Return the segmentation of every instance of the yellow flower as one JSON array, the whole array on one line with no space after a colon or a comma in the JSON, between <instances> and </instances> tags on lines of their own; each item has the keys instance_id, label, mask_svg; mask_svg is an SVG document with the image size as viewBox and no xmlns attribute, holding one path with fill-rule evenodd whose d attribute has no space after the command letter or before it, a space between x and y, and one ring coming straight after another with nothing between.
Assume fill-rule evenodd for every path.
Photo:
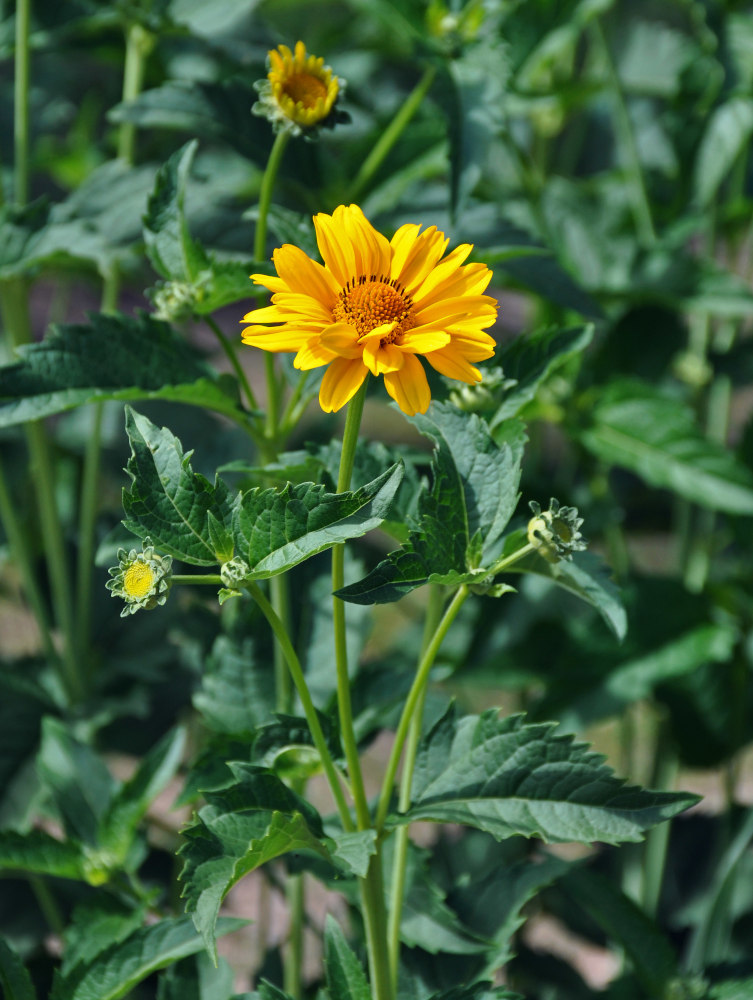
<instances>
[{"instance_id":1,"label":"yellow flower","mask_svg":"<svg viewBox=\"0 0 753 1000\"><path fill-rule=\"evenodd\" d=\"M270 71L266 80L257 82L260 99L251 110L268 118L276 128L286 128L294 134L315 129L318 125L331 124L348 117L335 112L335 104L343 89L343 81L334 76L330 67L324 65L324 59L307 53L303 41L297 41L294 53L285 44L269 52Z\"/></svg>"},{"instance_id":2,"label":"yellow flower","mask_svg":"<svg viewBox=\"0 0 753 1000\"><path fill-rule=\"evenodd\" d=\"M492 272L482 263L463 264L473 247L465 243L444 256L449 240L433 226L421 232L418 224L401 225L390 241L374 229L358 206L339 206L332 215L320 214L313 218L323 266L309 258L301 249L287 243L272 254L278 276L252 275L254 282L265 286L273 293L271 306L250 311L243 320L251 325L242 331L242 341L270 352L296 351L295 367L305 370L327 365L318 399L323 411L338 411L358 390L368 374L383 375L387 391L407 415L426 411L432 396L419 354L439 373L468 384L481 381L481 373L471 363L492 357L496 343L484 330L494 323L497 313L497 300L484 294Z\"/></svg>"},{"instance_id":3,"label":"yellow flower","mask_svg":"<svg viewBox=\"0 0 753 1000\"><path fill-rule=\"evenodd\" d=\"M119 597L126 603L121 612L121 618L142 609L149 610L165 603L171 586L172 578L172 557L168 555L160 555L155 552L150 540L147 536L142 543L142 552L132 548L128 553L125 549L118 549L118 566L108 569L112 579L105 584L113 597Z\"/></svg>"}]
</instances>

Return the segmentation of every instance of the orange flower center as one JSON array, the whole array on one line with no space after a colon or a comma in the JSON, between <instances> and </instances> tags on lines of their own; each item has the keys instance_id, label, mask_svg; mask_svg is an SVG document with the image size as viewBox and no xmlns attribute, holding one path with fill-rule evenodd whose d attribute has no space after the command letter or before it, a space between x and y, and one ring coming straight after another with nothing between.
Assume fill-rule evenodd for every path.
<instances>
[{"instance_id":1,"label":"orange flower center","mask_svg":"<svg viewBox=\"0 0 753 1000\"><path fill-rule=\"evenodd\" d=\"M397 324L392 331L380 341L382 346L392 343L405 332L415 326L412 300L395 281L373 275L369 278L362 276L357 279L351 279L340 294L339 299L333 310L333 317L339 322L346 323L357 330L359 337L366 335L379 326L393 322Z\"/></svg>"},{"instance_id":2,"label":"orange flower center","mask_svg":"<svg viewBox=\"0 0 753 1000\"><path fill-rule=\"evenodd\" d=\"M301 103L306 109L315 108L318 100L326 100L328 93L328 89L325 83L317 77L309 73L303 72L293 74L283 83L283 92L295 103Z\"/></svg>"}]
</instances>

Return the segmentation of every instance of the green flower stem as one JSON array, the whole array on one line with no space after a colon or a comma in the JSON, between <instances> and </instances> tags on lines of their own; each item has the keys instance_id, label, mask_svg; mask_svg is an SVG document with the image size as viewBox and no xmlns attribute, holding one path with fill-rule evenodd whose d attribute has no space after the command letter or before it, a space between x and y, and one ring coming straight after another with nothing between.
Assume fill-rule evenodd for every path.
<instances>
[{"instance_id":1,"label":"green flower stem","mask_svg":"<svg viewBox=\"0 0 753 1000\"><path fill-rule=\"evenodd\" d=\"M314 743L319 754L334 798L343 827L348 832L353 832L354 826L341 784L341 779L330 754L305 678L300 662L283 623L257 584L248 580L244 585L254 599L267 620L282 650L304 710ZM174 581L179 578L173 577Z\"/></svg>"},{"instance_id":2,"label":"green flower stem","mask_svg":"<svg viewBox=\"0 0 753 1000\"><path fill-rule=\"evenodd\" d=\"M29 195L29 123L30 50L29 43L31 0L17 0L15 18L14 121L14 168L15 198L18 205L23 206L27 203Z\"/></svg>"},{"instance_id":3,"label":"green flower stem","mask_svg":"<svg viewBox=\"0 0 753 1000\"><path fill-rule=\"evenodd\" d=\"M383 132L360 168L347 194L346 202L356 201L366 187L418 109L429 90L436 75L436 66L430 65L425 71L417 85L401 106L393 119Z\"/></svg>"},{"instance_id":4,"label":"green flower stem","mask_svg":"<svg viewBox=\"0 0 753 1000\"><path fill-rule=\"evenodd\" d=\"M221 576L218 574L173 574L171 577L173 584L186 585L201 585L224 586Z\"/></svg>"},{"instance_id":5,"label":"green flower stem","mask_svg":"<svg viewBox=\"0 0 753 1000\"><path fill-rule=\"evenodd\" d=\"M303 934L305 914L305 886L303 872L293 875L289 875L285 883L285 892L289 917L289 931L286 949L283 954L283 988L287 994L297 1000L303 996L302 972L303 968ZM295 791L301 794L305 787L305 782L298 782Z\"/></svg>"},{"instance_id":6,"label":"green flower stem","mask_svg":"<svg viewBox=\"0 0 753 1000\"><path fill-rule=\"evenodd\" d=\"M627 164L633 195L632 201L635 224L639 239L644 246L650 246L656 242L656 236L647 189L634 131L621 82L599 19L595 18L592 23L594 36L601 51L606 65L608 79L613 95L615 107L615 129L618 143Z\"/></svg>"},{"instance_id":7,"label":"green flower stem","mask_svg":"<svg viewBox=\"0 0 753 1000\"><path fill-rule=\"evenodd\" d=\"M15 563L19 570L25 594L35 618L46 657L52 664L59 661L58 654L53 645L47 613L32 565L29 550L8 488L4 470L0 459L0 523L3 527Z\"/></svg>"},{"instance_id":8,"label":"green flower stem","mask_svg":"<svg viewBox=\"0 0 753 1000\"><path fill-rule=\"evenodd\" d=\"M656 918L663 879L671 826L671 822L664 822L647 832L644 848L643 874L641 897L644 911L652 919ZM674 791L679 771L679 760L676 750L670 740L667 722L663 719L658 719L657 726L654 772L650 784L651 788L661 791Z\"/></svg>"},{"instance_id":9,"label":"green flower stem","mask_svg":"<svg viewBox=\"0 0 753 1000\"><path fill-rule=\"evenodd\" d=\"M64 684L70 698L75 701L83 695L84 686L76 651L76 626L74 618L69 569L62 526L55 501L54 466L44 425L37 420L25 425L32 481L35 487L42 535L49 576L56 622L63 635L64 643L60 661ZM27 285L22 279L0 282L0 303L4 325L15 348L32 340Z\"/></svg>"},{"instance_id":10,"label":"green flower stem","mask_svg":"<svg viewBox=\"0 0 753 1000\"><path fill-rule=\"evenodd\" d=\"M437 654L448 631L470 592L464 583L456 591L424 652L402 712L391 753L385 772L377 808L375 825L378 833L383 831L390 804L397 771L413 716L417 709Z\"/></svg>"},{"instance_id":11,"label":"green flower stem","mask_svg":"<svg viewBox=\"0 0 753 1000\"><path fill-rule=\"evenodd\" d=\"M253 410L258 410L258 405L253 391L233 345L210 315L206 315L204 319L215 335L233 368L246 397L249 407Z\"/></svg>"},{"instance_id":12,"label":"green flower stem","mask_svg":"<svg viewBox=\"0 0 753 1000\"><path fill-rule=\"evenodd\" d=\"M126 47L122 97L124 102L131 101L137 98L142 90L146 59L154 45L154 36L138 23L131 23L126 30ZM136 125L131 122L123 122L119 129L118 144L118 156L129 164L133 164L135 156Z\"/></svg>"},{"instance_id":13,"label":"green flower stem","mask_svg":"<svg viewBox=\"0 0 753 1000\"><path fill-rule=\"evenodd\" d=\"M91 420L85 447L81 489L78 536L79 540L76 587L77 639L77 650L85 669L89 669L89 649L91 633L91 598L95 540L96 519L99 507L99 496L98 485L100 468L101 442L104 407L100 401L90 407Z\"/></svg>"},{"instance_id":14,"label":"green flower stem","mask_svg":"<svg viewBox=\"0 0 753 1000\"><path fill-rule=\"evenodd\" d=\"M276 135L262 180L259 197L258 212L254 244L254 259L259 262L264 259L266 246L268 215L275 182L283 155L291 134L286 130L282 130ZM280 388L276 374L273 354L265 352L264 357L267 388L267 414L265 435L272 448L275 448L278 434L278 421L280 406Z\"/></svg>"},{"instance_id":15,"label":"green flower stem","mask_svg":"<svg viewBox=\"0 0 753 1000\"><path fill-rule=\"evenodd\" d=\"M400 926L404 897L409 837L409 825L402 825L396 830L394 848L388 924L388 942L391 978L393 989L397 989L400 947ZM409 807L413 774L422 727L424 706L427 689L426 684L421 690L415 713L411 719L400 782L398 809L405 812ZM430 584L421 652L423 656L440 622L443 608L443 587Z\"/></svg>"},{"instance_id":16,"label":"green flower stem","mask_svg":"<svg viewBox=\"0 0 753 1000\"><path fill-rule=\"evenodd\" d=\"M537 550L538 546L529 542L524 546L498 561L490 570L489 576L494 576L501 572L505 569L519 560L529 553Z\"/></svg>"}]
</instances>

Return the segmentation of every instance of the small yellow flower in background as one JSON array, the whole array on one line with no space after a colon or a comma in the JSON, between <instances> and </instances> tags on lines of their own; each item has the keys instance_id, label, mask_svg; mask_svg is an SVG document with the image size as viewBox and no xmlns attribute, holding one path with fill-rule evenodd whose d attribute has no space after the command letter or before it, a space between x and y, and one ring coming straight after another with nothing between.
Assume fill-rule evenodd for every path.
<instances>
[{"instance_id":1,"label":"small yellow flower in background","mask_svg":"<svg viewBox=\"0 0 753 1000\"><path fill-rule=\"evenodd\" d=\"M172 566L172 557L168 555L160 555L156 554L149 538L143 540L141 552L133 548L128 553L124 548L118 551L119 566L107 570L113 578L105 584L113 597L119 597L125 601L125 606L121 612L121 618L142 609L148 610L165 603L171 586Z\"/></svg>"},{"instance_id":2,"label":"small yellow flower in background","mask_svg":"<svg viewBox=\"0 0 753 1000\"><path fill-rule=\"evenodd\" d=\"M319 126L332 126L338 121L348 121L348 116L336 110L335 103L344 90L344 81L333 75L331 68L324 65L323 58L308 54L303 41L298 41L293 52L284 44L269 52L270 71L266 80L258 81L255 85L261 98L253 107L253 112L268 118L276 130L286 129L293 134L315 130Z\"/></svg>"},{"instance_id":3,"label":"small yellow flower in background","mask_svg":"<svg viewBox=\"0 0 753 1000\"><path fill-rule=\"evenodd\" d=\"M529 541L549 563L555 563L563 559L572 559L572 552L586 550L587 544L580 531L583 521L575 507L561 507L557 499L551 498L548 511L542 511L541 507L536 501L530 501L529 506L533 515L528 524L527 535Z\"/></svg>"},{"instance_id":4,"label":"small yellow flower in background","mask_svg":"<svg viewBox=\"0 0 753 1000\"><path fill-rule=\"evenodd\" d=\"M472 363L493 357L495 340L483 331L495 322L498 302L484 293L492 272L482 263L463 264L473 247L464 243L444 256L449 240L433 226L421 232L419 224L403 224L390 240L375 230L357 205L339 206L332 215L320 214L313 218L323 266L289 243L272 254L278 276L252 275L252 280L272 291L272 305L249 312L243 320L251 325L242 331L242 341L270 352L296 352L295 367L306 370L327 365L318 399L325 412L340 410L358 390L368 374L383 375L387 391L407 415L426 411L432 397L420 355L439 373L468 384L481 381L481 373Z\"/></svg>"}]
</instances>

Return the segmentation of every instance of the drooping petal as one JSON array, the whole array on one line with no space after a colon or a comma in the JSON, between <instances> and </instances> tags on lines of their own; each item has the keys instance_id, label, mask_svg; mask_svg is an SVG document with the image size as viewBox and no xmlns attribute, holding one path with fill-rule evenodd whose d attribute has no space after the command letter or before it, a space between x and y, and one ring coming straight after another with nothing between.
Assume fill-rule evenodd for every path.
<instances>
[{"instance_id":1,"label":"drooping petal","mask_svg":"<svg viewBox=\"0 0 753 1000\"><path fill-rule=\"evenodd\" d=\"M421 362L413 355L405 354L403 367L398 371L384 374L385 388L404 413L411 416L418 412L422 413L427 410L431 399L431 394L427 379Z\"/></svg>"},{"instance_id":2,"label":"drooping petal","mask_svg":"<svg viewBox=\"0 0 753 1000\"><path fill-rule=\"evenodd\" d=\"M358 343L358 333L354 328L344 323L330 325L320 333L319 341L322 346L339 356L352 359L361 357L362 350Z\"/></svg>"},{"instance_id":3,"label":"drooping petal","mask_svg":"<svg viewBox=\"0 0 753 1000\"><path fill-rule=\"evenodd\" d=\"M481 372L470 364L459 352L452 347L449 347L425 354L425 358L435 370L452 379L468 383L476 383L482 380Z\"/></svg>"},{"instance_id":4,"label":"drooping petal","mask_svg":"<svg viewBox=\"0 0 753 1000\"><path fill-rule=\"evenodd\" d=\"M368 370L360 359L354 359L336 358L328 367L323 377L319 395L319 400L322 410L326 412L334 412L340 409L353 397L360 387L368 374Z\"/></svg>"},{"instance_id":5,"label":"drooping petal","mask_svg":"<svg viewBox=\"0 0 753 1000\"><path fill-rule=\"evenodd\" d=\"M312 338L298 350L293 363L295 368L301 370L310 370L329 363L337 357L337 354L326 348L321 345L319 336Z\"/></svg>"},{"instance_id":6,"label":"drooping petal","mask_svg":"<svg viewBox=\"0 0 753 1000\"><path fill-rule=\"evenodd\" d=\"M450 334L442 330L428 330L424 332L416 332L412 330L404 334L401 339L399 345L400 350L412 354L422 354L440 349L450 343L451 339Z\"/></svg>"},{"instance_id":7,"label":"drooping petal","mask_svg":"<svg viewBox=\"0 0 753 1000\"><path fill-rule=\"evenodd\" d=\"M401 350L395 344L387 344L383 346L377 341L373 341L363 346L363 362L375 376L396 371L403 367L405 359Z\"/></svg>"}]
</instances>

